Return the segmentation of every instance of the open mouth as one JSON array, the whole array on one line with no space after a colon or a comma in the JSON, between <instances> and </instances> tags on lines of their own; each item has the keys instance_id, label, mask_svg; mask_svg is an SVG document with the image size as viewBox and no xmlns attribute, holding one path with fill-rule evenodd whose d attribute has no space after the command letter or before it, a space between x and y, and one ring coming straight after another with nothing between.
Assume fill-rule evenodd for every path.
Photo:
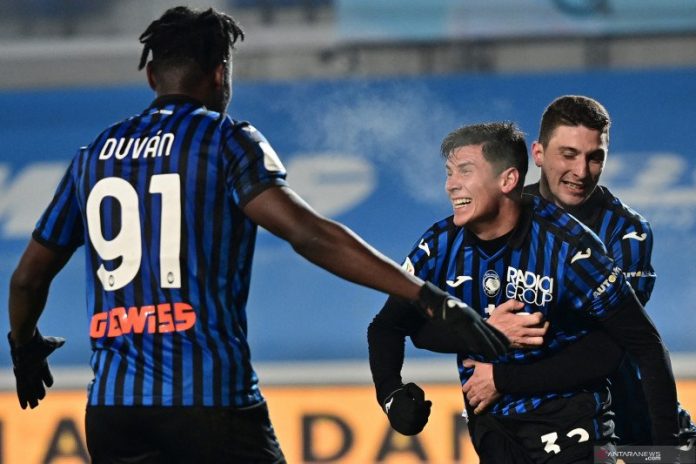
<instances>
[{"instance_id":1,"label":"open mouth","mask_svg":"<svg viewBox=\"0 0 696 464\"><path fill-rule=\"evenodd\" d=\"M561 183L566 186L569 190L576 192L581 193L586 189L586 187L583 183L579 183L567 181L562 180Z\"/></svg>"},{"instance_id":2,"label":"open mouth","mask_svg":"<svg viewBox=\"0 0 696 464\"><path fill-rule=\"evenodd\" d=\"M460 198L456 199L452 199L452 203L454 208L460 208L465 206L471 203L471 198Z\"/></svg>"}]
</instances>

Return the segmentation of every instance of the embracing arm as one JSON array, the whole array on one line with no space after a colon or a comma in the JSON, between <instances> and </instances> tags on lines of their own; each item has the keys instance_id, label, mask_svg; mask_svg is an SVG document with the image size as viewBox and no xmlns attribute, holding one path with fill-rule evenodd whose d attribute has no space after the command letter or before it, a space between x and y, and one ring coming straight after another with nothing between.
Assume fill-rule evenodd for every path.
<instances>
[{"instance_id":1,"label":"embracing arm","mask_svg":"<svg viewBox=\"0 0 696 464\"><path fill-rule=\"evenodd\" d=\"M616 370L623 355L623 351L605 331L595 330L549 357L527 364L493 364L493 377L496 389L501 393L508 394L530 394L551 391L564 391L576 388L580 386L593 384L604 380Z\"/></svg>"},{"instance_id":2,"label":"embracing arm","mask_svg":"<svg viewBox=\"0 0 696 464\"><path fill-rule=\"evenodd\" d=\"M640 370L642 387L645 394L652 423L653 444L666 445L676 444L678 428L676 387L668 352L655 326L636 297L632 293L621 306L610 312L609 316L599 320L601 325L636 361Z\"/></svg>"}]
</instances>

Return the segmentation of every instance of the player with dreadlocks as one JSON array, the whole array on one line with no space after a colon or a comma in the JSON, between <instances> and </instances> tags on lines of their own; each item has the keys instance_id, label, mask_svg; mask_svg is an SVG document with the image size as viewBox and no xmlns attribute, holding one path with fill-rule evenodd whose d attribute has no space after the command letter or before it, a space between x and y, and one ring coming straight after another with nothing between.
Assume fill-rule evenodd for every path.
<instances>
[{"instance_id":1,"label":"player with dreadlocks","mask_svg":"<svg viewBox=\"0 0 696 464\"><path fill-rule=\"evenodd\" d=\"M461 336L472 341L472 349L493 358L505 351L507 340L464 304L408 273L368 245L347 228L316 213L287 185L283 164L262 134L249 123L234 120L225 114L231 95L232 47L245 36L231 16L212 10L200 11L179 7L168 10L139 37L144 46L140 65L157 97L145 111L109 127L75 155L53 198L40 220L11 280L9 306L11 331L8 335L21 407L36 407L52 381L46 358L65 341L55 337L43 337L35 327L45 305L51 281L79 246L85 245L87 301L94 377L88 388L86 427L88 449L94 463L219 463L285 463L251 362L247 334L246 306L257 225L288 241L300 255L340 277L417 303L425 316L467 319Z\"/></svg>"}]
</instances>

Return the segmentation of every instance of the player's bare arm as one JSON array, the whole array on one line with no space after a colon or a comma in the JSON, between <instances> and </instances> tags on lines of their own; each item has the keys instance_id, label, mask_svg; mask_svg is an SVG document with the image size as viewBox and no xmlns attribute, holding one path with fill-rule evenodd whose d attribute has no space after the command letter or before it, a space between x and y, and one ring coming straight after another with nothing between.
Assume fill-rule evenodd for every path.
<instances>
[{"instance_id":1,"label":"player's bare arm","mask_svg":"<svg viewBox=\"0 0 696 464\"><path fill-rule=\"evenodd\" d=\"M9 310L12 341L18 346L21 346L33 337L36 325L45 305L50 285L55 276L67 262L73 253L68 251L57 251L46 247L35 240L31 239L18 264L11 278L9 300Z\"/></svg>"},{"instance_id":2,"label":"player's bare arm","mask_svg":"<svg viewBox=\"0 0 696 464\"><path fill-rule=\"evenodd\" d=\"M423 284L422 280L404 271L398 266L362 240L348 228L317 213L292 190L285 186L268 188L251 200L244 208L244 213L257 224L290 243L297 252L311 262L343 278L362 285L411 300L418 300L420 288Z\"/></svg>"}]
</instances>

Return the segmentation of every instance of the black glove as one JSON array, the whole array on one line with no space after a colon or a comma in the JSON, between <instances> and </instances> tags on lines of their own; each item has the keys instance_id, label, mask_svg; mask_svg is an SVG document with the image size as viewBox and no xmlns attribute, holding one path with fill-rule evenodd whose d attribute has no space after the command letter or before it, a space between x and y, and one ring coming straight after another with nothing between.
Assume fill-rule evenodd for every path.
<instances>
[{"instance_id":1,"label":"black glove","mask_svg":"<svg viewBox=\"0 0 696 464\"><path fill-rule=\"evenodd\" d=\"M404 435L415 435L422 431L428 420L432 403L430 400L425 401L424 391L414 383L408 383L390 394L383 403L383 408L393 429Z\"/></svg>"},{"instance_id":2,"label":"black glove","mask_svg":"<svg viewBox=\"0 0 696 464\"><path fill-rule=\"evenodd\" d=\"M439 331L450 340L453 339L462 341L457 353L478 353L490 361L502 355L508 350L510 343L504 334L490 325L475 311L465 304L427 281L421 288L419 295L419 302L422 308L429 308L435 313L431 315L426 313L431 320L427 323L432 325L432 329Z\"/></svg>"},{"instance_id":3,"label":"black glove","mask_svg":"<svg viewBox=\"0 0 696 464\"><path fill-rule=\"evenodd\" d=\"M25 410L28 404L32 409L38 406L39 401L45 397L46 392L44 384L48 387L53 386L53 379L46 358L55 350L64 344L65 339L58 337L42 337L37 328L34 335L30 341L18 347L15 346L8 332L8 336L16 381L16 388L20 406Z\"/></svg>"},{"instance_id":4,"label":"black glove","mask_svg":"<svg viewBox=\"0 0 696 464\"><path fill-rule=\"evenodd\" d=\"M689 413L679 405L678 413L679 425L678 443L682 450L687 451L691 450L696 443L696 426L692 421Z\"/></svg>"}]
</instances>

